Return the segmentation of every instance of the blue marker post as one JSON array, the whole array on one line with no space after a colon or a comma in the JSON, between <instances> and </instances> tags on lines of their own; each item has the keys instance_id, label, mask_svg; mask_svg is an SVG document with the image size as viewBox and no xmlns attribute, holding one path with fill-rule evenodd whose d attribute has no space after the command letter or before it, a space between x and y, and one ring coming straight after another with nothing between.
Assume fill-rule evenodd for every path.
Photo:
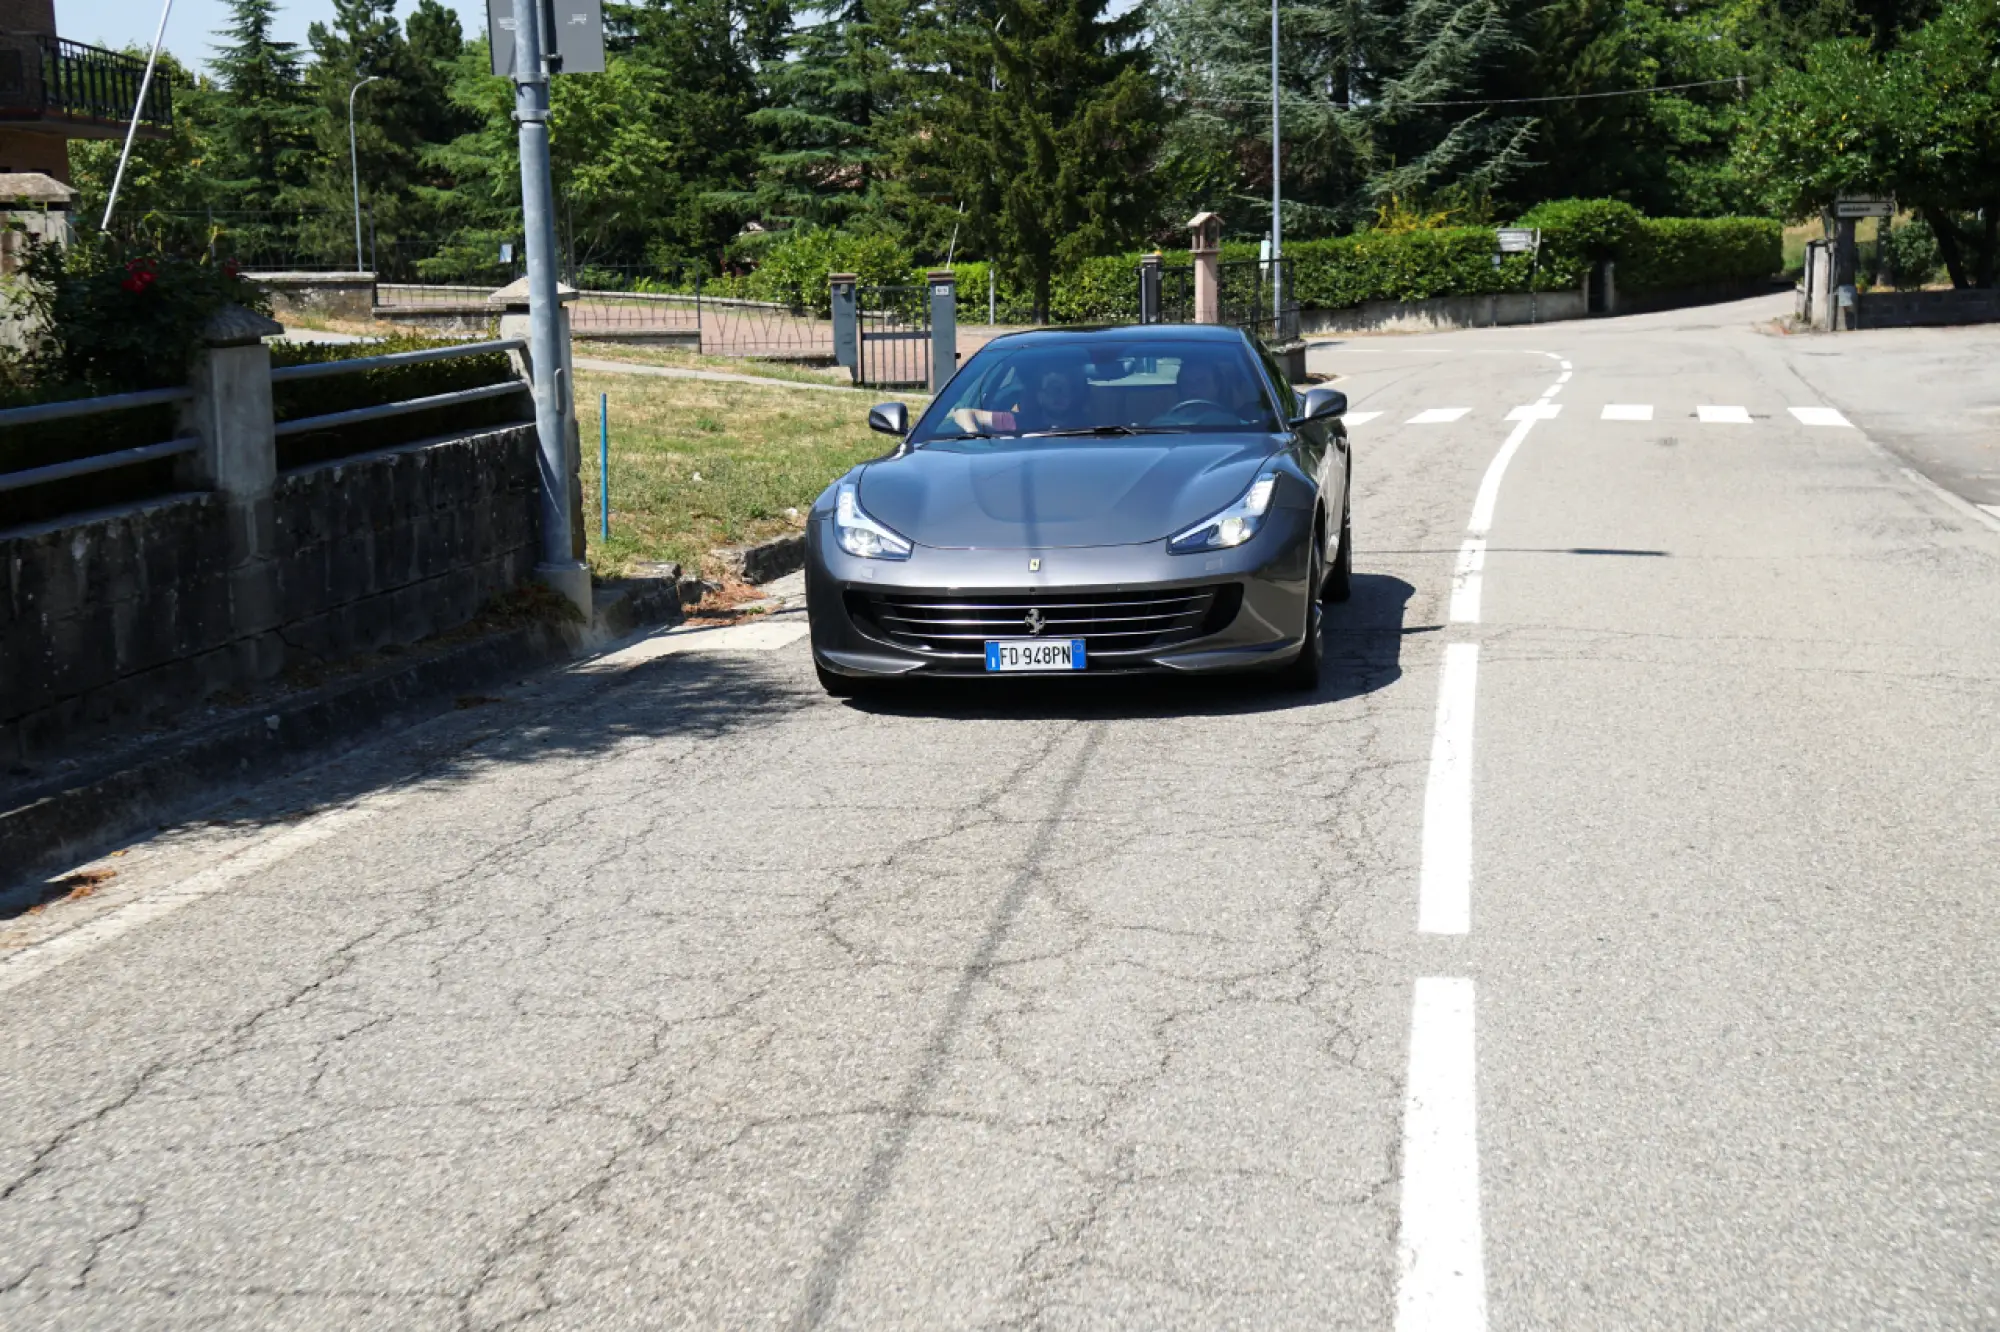
<instances>
[{"instance_id":1,"label":"blue marker post","mask_svg":"<svg viewBox=\"0 0 2000 1332\"><path fill-rule=\"evenodd\" d=\"M609 460L608 445L608 394L600 393L600 468L601 540L608 541L610 533L610 506L608 464Z\"/></svg>"}]
</instances>

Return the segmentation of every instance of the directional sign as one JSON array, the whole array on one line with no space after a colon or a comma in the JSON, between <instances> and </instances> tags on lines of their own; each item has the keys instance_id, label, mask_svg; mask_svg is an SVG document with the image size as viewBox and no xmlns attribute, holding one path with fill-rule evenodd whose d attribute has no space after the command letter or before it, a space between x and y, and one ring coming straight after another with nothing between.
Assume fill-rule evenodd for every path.
<instances>
[{"instance_id":1,"label":"directional sign","mask_svg":"<svg viewBox=\"0 0 2000 1332\"><path fill-rule=\"evenodd\" d=\"M1871 217L1889 218L1894 215L1894 204L1892 200L1881 198L1847 197L1837 200L1834 206L1835 216L1842 219L1851 219Z\"/></svg>"},{"instance_id":2,"label":"directional sign","mask_svg":"<svg viewBox=\"0 0 2000 1332\"><path fill-rule=\"evenodd\" d=\"M595 73L604 71L602 0L535 0L554 30L553 54L559 57L561 73ZM487 0L488 28L492 73L504 77L512 75L514 13L513 0Z\"/></svg>"},{"instance_id":3,"label":"directional sign","mask_svg":"<svg viewBox=\"0 0 2000 1332\"><path fill-rule=\"evenodd\" d=\"M1522 253L1533 252L1538 248L1539 234L1538 229L1528 228L1498 228L1497 233L1497 247L1500 253Z\"/></svg>"}]
</instances>

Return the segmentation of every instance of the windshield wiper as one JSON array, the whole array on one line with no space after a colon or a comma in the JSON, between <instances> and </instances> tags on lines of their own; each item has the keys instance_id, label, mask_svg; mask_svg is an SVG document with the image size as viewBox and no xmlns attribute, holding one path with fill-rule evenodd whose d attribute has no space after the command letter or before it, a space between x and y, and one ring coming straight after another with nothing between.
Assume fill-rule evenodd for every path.
<instances>
[{"instance_id":1,"label":"windshield wiper","mask_svg":"<svg viewBox=\"0 0 2000 1332\"><path fill-rule=\"evenodd\" d=\"M1137 435L1144 433L1158 433L1154 428L1114 424L1090 427L1030 432L1023 434L1022 438Z\"/></svg>"}]
</instances>

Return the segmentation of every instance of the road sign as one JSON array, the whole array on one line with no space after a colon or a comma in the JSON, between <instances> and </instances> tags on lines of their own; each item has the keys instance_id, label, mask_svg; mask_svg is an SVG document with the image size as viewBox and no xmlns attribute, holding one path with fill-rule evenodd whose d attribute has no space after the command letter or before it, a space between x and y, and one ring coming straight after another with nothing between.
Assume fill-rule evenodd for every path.
<instances>
[{"instance_id":1,"label":"road sign","mask_svg":"<svg viewBox=\"0 0 2000 1332\"><path fill-rule=\"evenodd\" d=\"M1499 228L1496 233L1498 251L1502 253L1522 253L1533 252L1538 248L1539 234L1538 229L1528 228Z\"/></svg>"},{"instance_id":2,"label":"road sign","mask_svg":"<svg viewBox=\"0 0 2000 1332\"><path fill-rule=\"evenodd\" d=\"M558 72L574 74L604 72L602 0L539 0L545 23L552 26L554 55L561 60ZM503 78L512 74L514 17L512 0L487 0L492 73Z\"/></svg>"},{"instance_id":3,"label":"road sign","mask_svg":"<svg viewBox=\"0 0 2000 1332\"><path fill-rule=\"evenodd\" d=\"M1835 201L1834 209L1836 218L1853 219L1870 217L1891 218L1895 211L1893 201L1884 198L1847 197Z\"/></svg>"}]
</instances>

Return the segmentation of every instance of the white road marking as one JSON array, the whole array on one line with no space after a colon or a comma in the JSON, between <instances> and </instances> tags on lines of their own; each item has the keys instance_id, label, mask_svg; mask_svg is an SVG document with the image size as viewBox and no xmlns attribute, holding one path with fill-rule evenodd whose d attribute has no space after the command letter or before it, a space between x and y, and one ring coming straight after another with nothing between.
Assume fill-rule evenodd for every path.
<instances>
[{"instance_id":1,"label":"white road marking","mask_svg":"<svg viewBox=\"0 0 2000 1332\"><path fill-rule=\"evenodd\" d=\"M1464 407L1441 408L1425 409L1408 420L1405 424L1418 425L1448 423L1457 421L1469 413L1470 408Z\"/></svg>"},{"instance_id":2,"label":"white road marking","mask_svg":"<svg viewBox=\"0 0 2000 1332\"><path fill-rule=\"evenodd\" d=\"M1473 534L1483 536L1490 529L1499 488L1507 467L1535 422L1531 419L1519 421L1489 465L1477 495L1468 529Z\"/></svg>"},{"instance_id":3,"label":"white road marking","mask_svg":"<svg viewBox=\"0 0 2000 1332\"><path fill-rule=\"evenodd\" d=\"M1648 422L1653 420L1654 410L1652 404L1612 404L1602 407L1601 420L1614 421L1635 421Z\"/></svg>"},{"instance_id":4,"label":"white road marking","mask_svg":"<svg viewBox=\"0 0 2000 1332\"><path fill-rule=\"evenodd\" d=\"M296 853L364 823L401 802L406 792L392 791L318 814L195 874L181 883L156 889L67 932L21 949L0 963L0 994L11 990L67 962L188 905L201 900L246 877L268 869Z\"/></svg>"},{"instance_id":5,"label":"white road marking","mask_svg":"<svg viewBox=\"0 0 2000 1332\"><path fill-rule=\"evenodd\" d=\"M1561 405L1544 401L1515 407L1504 418L1509 421L1543 420L1556 418L1561 410Z\"/></svg>"},{"instance_id":6,"label":"white road marking","mask_svg":"<svg viewBox=\"0 0 2000 1332\"><path fill-rule=\"evenodd\" d=\"M1480 1332L1486 1321L1478 1151L1474 984L1469 978L1421 977L1415 981L1404 1111L1396 1332Z\"/></svg>"},{"instance_id":7,"label":"white road marking","mask_svg":"<svg viewBox=\"0 0 2000 1332\"><path fill-rule=\"evenodd\" d=\"M1471 846L1472 748L1479 644L1451 643L1444 648L1433 744L1425 795L1418 910L1418 932L1430 934L1464 934L1469 931Z\"/></svg>"},{"instance_id":8,"label":"white road marking","mask_svg":"<svg viewBox=\"0 0 2000 1332\"><path fill-rule=\"evenodd\" d=\"M1564 368L1557 380L1558 385L1568 382L1572 376L1572 372L1568 367L1568 363L1564 362Z\"/></svg>"},{"instance_id":9,"label":"white road marking","mask_svg":"<svg viewBox=\"0 0 2000 1332\"><path fill-rule=\"evenodd\" d=\"M1821 406L1792 407L1787 410L1803 425L1821 427L1844 427L1851 428L1851 422L1837 409Z\"/></svg>"},{"instance_id":10,"label":"white road marking","mask_svg":"<svg viewBox=\"0 0 2000 1332\"><path fill-rule=\"evenodd\" d=\"M1449 620L1454 623L1477 623L1480 616L1481 582L1486 546L1484 539L1474 537L1466 540L1462 545L1454 572L1450 605Z\"/></svg>"},{"instance_id":11,"label":"white road marking","mask_svg":"<svg viewBox=\"0 0 2000 1332\"><path fill-rule=\"evenodd\" d=\"M1365 424L1383 415L1380 411L1359 411L1346 413L1344 419L1349 426Z\"/></svg>"},{"instance_id":12,"label":"white road marking","mask_svg":"<svg viewBox=\"0 0 2000 1332\"><path fill-rule=\"evenodd\" d=\"M1711 424L1751 424L1752 420L1746 408L1741 406L1721 405L1702 405L1697 407L1697 416L1701 422Z\"/></svg>"},{"instance_id":13,"label":"white road marking","mask_svg":"<svg viewBox=\"0 0 2000 1332\"><path fill-rule=\"evenodd\" d=\"M2000 506L1990 505L1976 505L1975 507L1981 510L1997 519L2000 519Z\"/></svg>"},{"instance_id":14,"label":"white road marking","mask_svg":"<svg viewBox=\"0 0 2000 1332\"><path fill-rule=\"evenodd\" d=\"M1559 362L1562 370L1569 371L1573 368L1571 361L1562 358Z\"/></svg>"}]
</instances>

